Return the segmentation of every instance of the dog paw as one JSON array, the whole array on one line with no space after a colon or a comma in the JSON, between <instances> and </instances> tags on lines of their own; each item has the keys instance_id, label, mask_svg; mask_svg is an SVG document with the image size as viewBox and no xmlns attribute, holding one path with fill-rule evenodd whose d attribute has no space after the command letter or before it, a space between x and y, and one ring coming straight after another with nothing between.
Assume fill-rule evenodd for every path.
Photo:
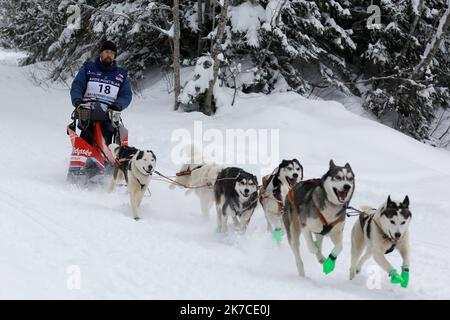
<instances>
[{"instance_id":1,"label":"dog paw","mask_svg":"<svg viewBox=\"0 0 450 320\"><path fill-rule=\"evenodd\" d=\"M409 281L409 275L408 271L407 273L402 272L401 277L402 277L402 281L401 286L403 288L407 288Z\"/></svg>"},{"instance_id":2,"label":"dog paw","mask_svg":"<svg viewBox=\"0 0 450 320\"><path fill-rule=\"evenodd\" d=\"M402 279L403 280L401 284L402 288L406 288L408 286L409 280L409 268L407 266L403 266L401 275Z\"/></svg>"},{"instance_id":3,"label":"dog paw","mask_svg":"<svg viewBox=\"0 0 450 320\"><path fill-rule=\"evenodd\" d=\"M401 275L398 274L396 269L392 269L389 273L390 281L393 284L399 284L403 286L404 281Z\"/></svg>"},{"instance_id":4,"label":"dog paw","mask_svg":"<svg viewBox=\"0 0 450 320\"><path fill-rule=\"evenodd\" d=\"M282 241L283 235L283 231L279 228L277 228L272 231L272 236L274 240L278 243L280 243Z\"/></svg>"},{"instance_id":5,"label":"dog paw","mask_svg":"<svg viewBox=\"0 0 450 320\"><path fill-rule=\"evenodd\" d=\"M353 269L355 268L351 268L350 271L350 275L349 279L352 280L353 280L356 275L360 273L360 269L359 268Z\"/></svg>"},{"instance_id":6,"label":"dog paw","mask_svg":"<svg viewBox=\"0 0 450 320\"><path fill-rule=\"evenodd\" d=\"M335 266L335 261L337 257L332 253L331 253L328 258L324 261L323 266L323 271L325 274L329 274L330 273L334 270Z\"/></svg>"}]
</instances>

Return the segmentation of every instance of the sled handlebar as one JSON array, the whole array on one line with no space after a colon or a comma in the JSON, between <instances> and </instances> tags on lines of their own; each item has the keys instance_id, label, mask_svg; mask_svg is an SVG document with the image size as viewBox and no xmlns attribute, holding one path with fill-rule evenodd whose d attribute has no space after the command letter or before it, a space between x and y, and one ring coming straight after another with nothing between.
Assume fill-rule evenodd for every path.
<instances>
[{"instance_id":1,"label":"sled handlebar","mask_svg":"<svg viewBox=\"0 0 450 320\"><path fill-rule=\"evenodd\" d=\"M112 105L112 102L104 101L96 99L88 98L87 99L83 99L81 104L79 105L86 105L92 103L97 103L106 105L108 107Z\"/></svg>"},{"instance_id":2,"label":"sled handlebar","mask_svg":"<svg viewBox=\"0 0 450 320\"><path fill-rule=\"evenodd\" d=\"M115 122L120 120L120 111L109 110L109 106L113 103L101 101L97 99L84 99L82 103L76 108L71 119L75 119L83 121L110 121ZM100 106L102 105L106 106L106 108Z\"/></svg>"}]
</instances>

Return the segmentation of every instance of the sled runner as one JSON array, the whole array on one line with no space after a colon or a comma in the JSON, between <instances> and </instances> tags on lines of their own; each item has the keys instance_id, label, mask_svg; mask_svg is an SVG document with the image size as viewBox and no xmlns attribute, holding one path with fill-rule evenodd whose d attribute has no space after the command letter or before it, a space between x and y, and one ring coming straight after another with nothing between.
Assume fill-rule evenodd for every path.
<instances>
[{"instance_id":1,"label":"sled runner","mask_svg":"<svg viewBox=\"0 0 450 320\"><path fill-rule=\"evenodd\" d=\"M119 111L115 111L108 109L109 103L104 101L96 100L86 100L73 111L71 118L74 121L67 126L67 133L71 139L72 151L67 177L68 181L79 186L86 186L91 183L101 183L105 175L112 173L113 164L115 160L106 144L102 131L101 125L106 123L111 125L113 129L113 135L112 142L124 146L128 145L128 130L124 127ZM83 130L85 138L89 137L90 144L76 132L77 128Z\"/></svg>"}]
</instances>

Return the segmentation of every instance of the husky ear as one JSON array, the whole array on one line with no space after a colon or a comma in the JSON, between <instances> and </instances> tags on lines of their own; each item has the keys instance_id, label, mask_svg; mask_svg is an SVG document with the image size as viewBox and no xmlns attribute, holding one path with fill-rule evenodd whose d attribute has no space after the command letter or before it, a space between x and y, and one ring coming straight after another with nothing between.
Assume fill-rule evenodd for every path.
<instances>
[{"instance_id":1,"label":"husky ear","mask_svg":"<svg viewBox=\"0 0 450 320\"><path fill-rule=\"evenodd\" d=\"M141 150L141 152L140 150L137 156L136 160L139 160L143 158L144 153L145 152Z\"/></svg>"},{"instance_id":2,"label":"husky ear","mask_svg":"<svg viewBox=\"0 0 450 320\"><path fill-rule=\"evenodd\" d=\"M349 163L347 162L344 167L350 170L351 172L352 170L352 169Z\"/></svg>"},{"instance_id":3,"label":"husky ear","mask_svg":"<svg viewBox=\"0 0 450 320\"><path fill-rule=\"evenodd\" d=\"M336 166L333 160L330 160L329 165L330 169L331 168L337 167Z\"/></svg>"},{"instance_id":4,"label":"husky ear","mask_svg":"<svg viewBox=\"0 0 450 320\"><path fill-rule=\"evenodd\" d=\"M392 202L390 195L388 195L387 201L387 205L388 204Z\"/></svg>"},{"instance_id":5,"label":"husky ear","mask_svg":"<svg viewBox=\"0 0 450 320\"><path fill-rule=\"evenodd\" d=\"M387 201L386 206L390 208L395 208L397 207L396 203L392 201L390 196L389 194Z\"/></svg>"},{"instance_id":6,"label":"husky ear","mask_svg":"<svg viewBox=\"0 0 450 320\"><path fill-rule=\"evenodd\" d=\"M403 203L402 203L405 208L408 208L409 206L409 199L408 195L406 195L403 201Z\"/></svg>"}]
</instances>

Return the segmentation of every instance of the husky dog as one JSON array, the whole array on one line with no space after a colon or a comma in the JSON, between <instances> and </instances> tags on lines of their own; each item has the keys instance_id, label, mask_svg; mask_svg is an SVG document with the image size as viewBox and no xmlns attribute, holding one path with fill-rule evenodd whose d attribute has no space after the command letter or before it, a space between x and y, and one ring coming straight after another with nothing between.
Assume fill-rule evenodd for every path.
<instances>
[{"instance_id":1,"label":"husky dog","mask_svg":"<svg viewBox=\"0 0 450 320\"><path fill-rule=\"evenodd\" d=\"M140 205L145 192L147 189L150 182L150 178L156 164L156 157L151 150L139 150L135 148L126 146L120 146L116 144L110 144L109 148L117 162L114 170L113 179L108 189L109 193L113 191L116 185L121 180L125 178L130 195L130 200L133 213L135 220L139 220L138 208Z\"/></svg>"},{"instance_id":2,"label":"husky dog","mask_svg":"<svg viewBox=\"0 0 450 320\"><path fill-rule=\"evenodd\" d=\"M355 186L354 174L349 163L342 167L337 165L331 160L329 166L329 170L322 178L303 181L297 184L289 191L285 201L285 207L283 218L289 242L295 257L298 273L302 277L304 277L304 269L299 249L300 245L300 236L303 230L309 250L314 253L319 263L323 263L323 271L327 274L334 270L336 258L342 250L343 231L346 213L346 209L352 197ZM328 234L335 246L326 260L323 255L321 249L323 237ZM316 236L316 240L313 239L313 232Z\"/></svg>"},{"instance_id":3,"label":"husky dog","mask_svg":"<svg viewBox=\"0 0 450 320\"><path fill-rule=\"evenodd\" d=\"M217 177L214 187L215 200L217 212L218 231L224 233L227 229L227 222L228 216L232 217L234 224L241 232L245 232L251 217L257 205L258 197L258 184L257 177L239 168L233 167L229 167L222 170Z\"/></svg>"},{"instance_id":4,"label":"husky dog","mask_svg":"<svg viewBox=\"0 0 450 320\"><path fill-rule=\"evenodd\" d=\"M350 279L353 279L360 270L365 261L372 256L379 265L389 274L392 283L400 285L406 289L409 281L409 235L408 228L412 216L409 207L409 199L407 195L402 202L396 201L392 201L389 195L386 202L378 209L363 208L364 214L359 215L359 221L355 222L352 231L352 238ZM402 271L400 276L394 267L390 264L385 255L393 251L394 249L398 249L403 260ZM365 248L365 255L361 256Z\"/></svg>"},{"instance_id":5,"label":"husky dog","mask_svg":"<svg viewBox=\"0 0 450 320\"><path fill-rule=\"evenodd\" d=\"M190 151L189 163L183 164L176 176L176 183L170 185L170 189L173 189L177 187L189 187L185 190L187 195L193 192L197 195L200 200L202 214L205 219L209 219L209 213L215 201L213 188L217 177L220 171L224 169L224 167L217 164L206 162L202 156L202 152L193 145L191 145L186 148L185 152Z\"/></svg>"},{"instance_id":6,"label":"husky dog","mask_svg":"<svg viewBox=\"0 0 450 320\"><path fill-rule=\"evenodd\" d=\"M272 233L274 239L279 242L282 236L284 227L282 217L284 200L289 190L299 181L303 180L303 167L297 159L290 160L283 160L271 175L264 176L262 179L262 187L259 199L264 211L267 222L267 230Z\"/></svg>"}]
</instances>

